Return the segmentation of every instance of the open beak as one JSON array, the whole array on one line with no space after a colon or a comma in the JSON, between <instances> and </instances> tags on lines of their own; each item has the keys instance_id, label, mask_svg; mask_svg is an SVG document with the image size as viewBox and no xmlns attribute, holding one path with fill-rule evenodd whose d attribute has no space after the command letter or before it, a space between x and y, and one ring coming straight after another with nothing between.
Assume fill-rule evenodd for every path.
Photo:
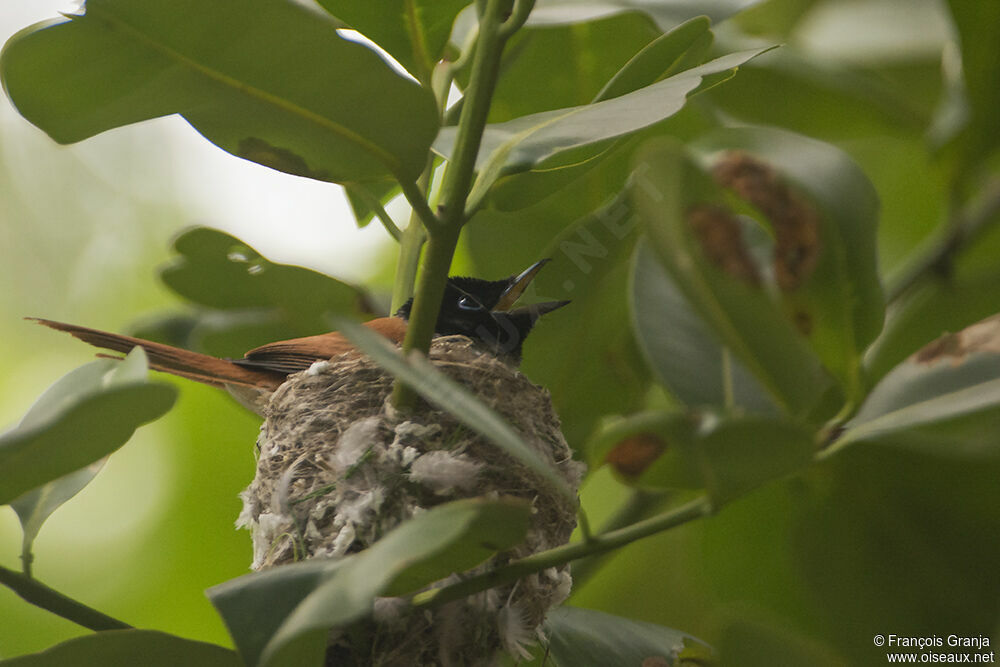
<instances>
[{"instance_id":1,"label":"open beak","mask_svg":"<svg viewBox=\"0 0 1000 667\"><path fill-rule=\"evenodd\" d=\"M548 263L551 259L545 258L533 264L513 279L492 310L496 312L510 311L519 298L523 295L528 286L544 265ZM530 311L535 318L570 303L568 301L553 301L526 306L517 310Z\"/></svg>"},{"instance_id":2,"label":"open beak","mask_svg":"<svg viewBox=\"0 0 1000 667\"><path fill-rule=\"evenodd\" d=\"M492 310L497 311L507 311L511 309L515 303L522 295L528 286L544 265L551 260L547 258L539 261L533 264L513 279Z\"/></svg>"}]
</instances>

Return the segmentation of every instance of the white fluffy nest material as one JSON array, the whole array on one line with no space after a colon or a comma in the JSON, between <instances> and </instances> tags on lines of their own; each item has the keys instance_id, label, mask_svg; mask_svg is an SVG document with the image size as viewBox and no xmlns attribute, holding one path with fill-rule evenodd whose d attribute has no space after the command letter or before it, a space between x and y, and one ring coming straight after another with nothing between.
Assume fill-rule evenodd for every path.
<instances>
[{"instance_id":1,"label":"white fluffy nest material","mask_svg":"<svg viewBox=\"0 0 1000 667\"><path fill-rule=\"evenodd\" d=\"M488 568L566 543L575 525L576 509L520 464L446 413L423 404L416 412L401 417L387 403L393 379L366 357L347 355L293 376L273 394L258 441L260 452L255 480L243 493L244 509L238 522L253 532L254 570L312 557L337 558L364 549L401 522L430 507L458 498L516 496L532 501L533 519L525 542L480 567ZM499 648L521 657L536 638L546 612L567 597L571 583L567 567L524 578L512 586L501 587L419 614L410 614L400 599L377 602L367 638L332 636L328 658L337 665L491 665ZM549 460L574 489L579 485L584 465L573 461L547 391L531 383L512 366L477 348L469 338L452 336L435 339L429 356L436 366L506 418L544 459Z\"/></svg>"}]
</instances>

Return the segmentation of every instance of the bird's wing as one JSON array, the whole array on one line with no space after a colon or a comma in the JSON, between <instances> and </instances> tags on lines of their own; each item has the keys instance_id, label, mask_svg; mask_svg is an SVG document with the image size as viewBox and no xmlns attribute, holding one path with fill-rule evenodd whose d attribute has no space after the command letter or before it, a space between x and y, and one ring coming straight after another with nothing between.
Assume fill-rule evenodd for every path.
<instances>
[{"instance_id":1,"label":"bird's wing","mask_svg":"<svg viewBox=\"0 0 1000 667\"><path fill-rule=\"evenodd\" d=\"M348 353L357 353L356 349L339 331L318 335L275 342L264 345L247 352L244 358L233 362L243 367L268 370L291 374L308 369L314 362L327 360ZM387 317L373 320L364 324L396 344L401 343L406 333L406 321L397 317Z\"/></svg>"}]
</instances>

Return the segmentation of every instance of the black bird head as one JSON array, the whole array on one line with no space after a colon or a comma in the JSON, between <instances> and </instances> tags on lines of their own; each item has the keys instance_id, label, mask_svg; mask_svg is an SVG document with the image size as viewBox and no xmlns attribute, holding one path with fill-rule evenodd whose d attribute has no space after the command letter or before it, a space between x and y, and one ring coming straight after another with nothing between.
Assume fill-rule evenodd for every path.
<instances>
[{"instance_id":1,"label":"black bird head","mask_svg":"<svg viewBox=\"0 0 1000 667\"><path fill-rule=\"evenodd\" d=\"M550 260L544 259L537 262L520 274L496 281L465 277L449 277L435 329L437 335L464 335L484 343L498 356L508 356L519 360L523 342L539 317L569 303L569 301L553 301L517 308L511 308L539 271ZM400 317L408 318L413 303L411 298L395 314Z\"/></svg>"}]
</instances>

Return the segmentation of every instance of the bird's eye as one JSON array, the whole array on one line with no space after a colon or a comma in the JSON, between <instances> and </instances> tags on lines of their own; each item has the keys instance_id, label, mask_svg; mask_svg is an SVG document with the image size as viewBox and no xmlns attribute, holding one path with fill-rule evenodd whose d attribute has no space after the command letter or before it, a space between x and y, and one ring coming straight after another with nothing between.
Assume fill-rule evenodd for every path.
<instances>
[{"instance_id":1,"label":"bird's eye","mask_svg":"<svg viewBox=\"0 0 1000 667\"><path fill-rule=\"evenodd\" d=\"M461 296L458 302L458 308L471 311L480 310L483 308L476 300L468 296Z\"/></svg>"}]
</instances>

